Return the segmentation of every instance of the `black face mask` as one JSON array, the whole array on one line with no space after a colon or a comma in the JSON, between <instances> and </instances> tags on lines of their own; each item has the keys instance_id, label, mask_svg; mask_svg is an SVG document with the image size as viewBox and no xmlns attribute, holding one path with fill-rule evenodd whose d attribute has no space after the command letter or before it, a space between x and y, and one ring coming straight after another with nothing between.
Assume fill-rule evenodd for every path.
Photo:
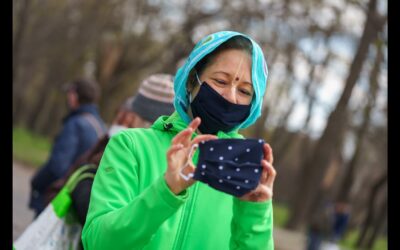
<instances>
[{"instance_id":1,"label":"black face mask","mask_svg":"<svg viewBox=\"0 0 400 250\"><path fill-rule=\"evenodd\" d=\"M203 82L197 95L190 104L193 117L201 117L201 123L198 129L204 134L215 134L219 131L228 132L241 123L249 116L251 105L242 105L229 102L209 85L205 82Z\"/></svg>"}]
</instances>

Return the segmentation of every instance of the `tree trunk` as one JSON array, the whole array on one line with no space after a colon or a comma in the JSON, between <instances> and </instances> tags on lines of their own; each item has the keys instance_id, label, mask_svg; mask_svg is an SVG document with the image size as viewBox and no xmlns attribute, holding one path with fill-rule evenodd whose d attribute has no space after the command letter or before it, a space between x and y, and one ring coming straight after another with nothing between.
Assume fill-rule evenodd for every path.
<instances>
[{"instance_id":1,"label":"tree trunk","mask_svg":"<svg viewBox=\"0 0 400 250\"><path fill-rule=\"evenodd\" d=\"M21 0L21 8L17 14L18 15L16 19L18 20L15 25L17 26L15 30L15 34L13 37L13 52L12 73L13 95L13 125L19 122L22 120L20 115L21 99L23 96L23 86L24 80L19 81L17 76L17 68L20 68L21 44L23 43L25 32L30 14L29 10L32 0Z\"/></svg>"},{"instance_id":2,"label":"tree trunk","mask_svg":"<svg viewBox=\"0 0 400 250\"><path fill-rule=\"evenodd\" d=\"M295 104L295 102L292 98L290 101L289 107L286 111L280 118L280 120L276 128L272 134L270 141L271 141L271 145L274 145L274 150L276 155L280 155L281 150L284 149L285 146L291 139L288 132L286 134L286 139L283 135L285 134L286 129L286 125L290 116L290 115L293 111Z\"/></svg>"},{"instance_id":3,"label":"tree trunk","mask_svg":"<svg viewBox=\"0 0 400 250\"><path fill-rule=\"evenodd\" d=\"M262 112L261 116L257 121L254 127L253 133L253 137L257 138L261 138L264 136L265 124L265 123L267 119L270 108L269 106L265 106Z\"/></svg>"},{"instance_id":4,"label":"tree trunk","mask_svg":"<svg viewBox=\"0 0 400 250\"><path fill-rule=\"evenodd\" d=\"M374 211L375 213L374 205L379 189L385 184L387 183L387 172L385 172L375 183L372 187L371 190L367 206L367 213L365 217L364 221L361 227L361 231L356 243L356 247L358 248L362 247L366 245L365 242L370 231L370 229L374 220Z\"/></svg>"},{"instance_id":5,"label":"tree trunk","mask_svg":"<svg viewBox=\"0 0 400 250\"><path fill-rule=\"evenodd\" d=\"M346 115L348 103L355 85L358 79L368 51L369 46L376 38L379 31L383 25L380 21L377 25L376 0L370 0L369 7L367 14L367 18L364 29L357 52L350 68L349 74L346 80L345 86L339 101L335 109L330 115L328 119L327 125L312 154L302 165L302 176L305 178L299 178L299 183L297 186L302 195L298 193L294 193L294 205L291 209L292 213L287 225L291 229L295 229L301 226L312 213L315 206L312 206L320 191L321 184L321 180L329 164L335 155L340 153L343 141L343 131L346 124Z\"/></svg>"},{"instance_id":6,"label":"tree trunk","mask_svg":"<svg viewBox=\"0 0 400 250\"><path fill-rule=\"evenodd\" d=\"M13 60L12 75L13 83L15 83L16 75L16 69L19 65L20 49L23 41L26 28L29 19L30 13L29 9L32 1L30 0L22 0L21 3L22 6L17 18L18 19L15 37L14 36L13 43Z\"/></svg>"},{"instance_id":7,"label":"tree trunk","mask_svg":"<svg viewBox=\"0 0 400 250\"><path fill-rule=\"evenodd\" d=\"M370 122L370 114L375 104L375 101L379 86L378 85L378 79L380 71L380 65L382 61L383 57L382 47L377 46L377 53L374 65L370 75L370 92L367 105L364 111L363 122L357 134L357 139L355 151L351 159L344 175L344 179L339 190L337 198L338 201L342 201L347 203L351 201L350 193L352 189L351 188L353 184L357 166L360 156L362 152L362 147L364 140L365 135L368 130Z\"/></svg>"},{"instance_id":8,"label":"tree trunk","mask_svg":"<svg viewBox=\"0 0 400 250\"><path fill-rule=\"evenodd\" d=\"M66 79L65 74L66 74L63 64L57 64L57 62L49 61L47 64L52 66L52 70L48 72L45 76L46 78L42 81L40 86L38 86L35 90L40 96L35 102L30 105L33 106L29 109L29 113L27 116L26 124L28 128L32 129L33 131L38 132L41 130L41 126L46 126L46 123L53 123L52 119L47 119L44 124L40 124L40 120L45 119L50 115L48 112L42 112L47 109L45 107L48 105L52 105L51 100L51 92L54 88L55 83L62 82ZM47 130L45 135L48 135ZM44 115L46 118L42 118Z\"/></svg>"},{"instance_id":9,"label":"tree trunk","mask_svg":"<svg viewBox=\"0 0 400 250\"><path fill-rule=\"evenodd\" d=\"M40 98L45 100L44 101L42 108L36 116L35 122L33 125L33 130L40 134L45 135L51 137L53 136L53 129L56 128L56 124L60 122L51 112L51 110L55 109L55 108L60 111L60 103L58 99L57 101L57 96L54 90L50 90L47 95L46 98Z\"/></svg>"},{"instance_id":10,"label":"tree trunk","mask_svg":"<svg viewBox=\"0 0 400 250\"><path fill-rule=\"evenodd\" d=\"M31 85L33 84L35 80L28 76L32 76L37 69L40 68L37 64L33 66L28 68L23 69L24 73L20 75L18 82L21 84L17 84L17 82L13 83L13 125L22 125L23 122L25 118L24 116L26 115L25 110L26 108L24 104L26 103L26 97L28 94L26 93L30 86Z\"/></svg>"},{"instance_id":11,"label":"tree trunk","mask_svg":"<svg viewBox=\"0 0 400 250\"><path fill-rule=\"evenodd\" d=\"M366 249L371 250L373 249L373 246L377 238L377 237L383 226L385 221L385 219L387 216L387 196L386 198L378 211L379 211L372 226L372 232L370 236L366 241Z\"/></svg>"},{"instance_id":12,"label":"tree trunk","mask_svg":"<svg viewBox=\"0 0 400 250\"><path fill-rule=\"evenodd\" d=\"M253 135L253 137L258 138L262 137L264 133L266 121L267 121L270 110L270 106L266 104L263 109L261 117L258 119L254 126ZM271 71L276 60L278 53L274 53L268 62L269 64L269 70ZM271 43L274 48L276 45L277 37L276 33L273 37L273 38ZM268 88L267 86L265 97L269 97L267 90ZM264 102L265 104L266 100L264 97Z\"/></svg>"},{"instance_id":13,"label":"tree trunk","mask_svg":"<svg viewBox=\"0 0 400 250\"><path fill-rule=\"evenodd\" d=\"M307 113L303 127L303 131L305 132L309 131L309 124L312 117L312 113L316 98L316 88L313 86L317 83L323 81L321 74L317 76L315 71L317 64L313 64L313 65L308 75L312 76L311 77L308 84L306 85L305 90L306 95L309 96ZM334 32L339 28L340 22L341 17L339 12L335 12L336 16L335 18L336 22L332 25L324 32L325 34L323 44L329 44L329 40ZM328 64L333 56L332 50L328 50L328 54L325 57L320 65L322 69L325 69Z\"/></svg>"}]
</instances>

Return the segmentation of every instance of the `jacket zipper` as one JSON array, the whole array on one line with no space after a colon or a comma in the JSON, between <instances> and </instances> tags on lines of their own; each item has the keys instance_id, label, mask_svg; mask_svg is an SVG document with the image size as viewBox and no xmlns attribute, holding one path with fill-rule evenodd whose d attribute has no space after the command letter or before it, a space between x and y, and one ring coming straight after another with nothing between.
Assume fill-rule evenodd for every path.
<instances>
[{"instance_id":1,"label":"jacket zipper","mask_svg":"<svg viewBox=\"0 0 400 250\"><path fill-rule=\"evenodd\" d=\"M184 210L180 222L180 226L177 231L177 236L173 249L180 250L182 249L182 247L188 226L187 223L190 218L192 211L196 198L198 186L198 183L196 183L192 186L193 188L193 194L191 194L191 198L186 205L187 205ZM193 156L193 161L194 165L196 165L198 160L198 152L196 151Z\"/></svg>"},{"instance_id":2,"label":"jacket zipper","mask_svg":"<svg viewBox=\"0 0 400 250\"><path fill-rule=\"evenodd\" d=\"M187 209L184 210L182 220L181 227L179 231L176 243L174 249L180 250L182 247L184 239L184 237L186 234L187 228L188 226L187 221L189 220L194 202L196 197L198 186L199 185L195 184L193 190L192 198L189 202Z\"/></svg>"}]
</instances>

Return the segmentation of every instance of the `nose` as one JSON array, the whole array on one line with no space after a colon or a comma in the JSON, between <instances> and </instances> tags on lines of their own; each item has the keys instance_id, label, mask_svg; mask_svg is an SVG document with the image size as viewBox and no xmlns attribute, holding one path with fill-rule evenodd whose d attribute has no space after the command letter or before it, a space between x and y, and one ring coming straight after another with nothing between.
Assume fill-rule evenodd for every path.
<instances>
[{"instance_id":1,"label":"nose","mask_svg":"<svg viewBox=\"0 0 400 250\"><path fill-rule=\"evenodd\" d=\"M237 104L237 100L236 89L235 87L229 87L231 88L227 88L224 92L223 97L228 101L232 103Z\"/></svg>"}]
</instances>

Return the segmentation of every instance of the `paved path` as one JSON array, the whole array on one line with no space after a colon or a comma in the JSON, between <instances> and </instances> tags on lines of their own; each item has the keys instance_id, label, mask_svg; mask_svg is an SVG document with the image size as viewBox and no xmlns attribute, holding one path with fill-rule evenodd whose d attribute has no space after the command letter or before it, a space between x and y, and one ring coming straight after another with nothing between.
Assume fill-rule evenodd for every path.
<instances>
[{"instance_id":1,"label":"paved path","mask_svg":"<svg viewBox=\"0 0 400 250\"><path fill-rule=\"evenodd\" d=\"M294 231L292 231L280 228L274 228L274 236L275 250L303 250L305 249L306 239L304 235L304 234Z\"/></svg>"},{"instance_id":2,"label":"paved path","mask_svg":"<svg viewBox=\"0 0 400 250\"><path fill-rule=\"evenodd\" d=\"M32 221L34 215L32 211L27 208L29 192L30 188L29 182L31 177L34 173L34 169L31 167L25 166L17 162L13 162L13 241L15 241ZM274 228L275 250L304 250L305 240L303 234L282 229L278 228Z\"/></svg>"},{"instance_id":3,"label":"paved path","mask_svg":"<svg viewBox=\"0 0 400 250\"><path fill-rule=\"evenodd\" d=\"M29 183L30 179L34 172L34 170L32 167L28 167L16 162L13 162L13 241L15 241L29 224L30 224L32 220L34 215L33 211L27 208L28 202L30 187Z\"/></svg>"}]
</instances>

